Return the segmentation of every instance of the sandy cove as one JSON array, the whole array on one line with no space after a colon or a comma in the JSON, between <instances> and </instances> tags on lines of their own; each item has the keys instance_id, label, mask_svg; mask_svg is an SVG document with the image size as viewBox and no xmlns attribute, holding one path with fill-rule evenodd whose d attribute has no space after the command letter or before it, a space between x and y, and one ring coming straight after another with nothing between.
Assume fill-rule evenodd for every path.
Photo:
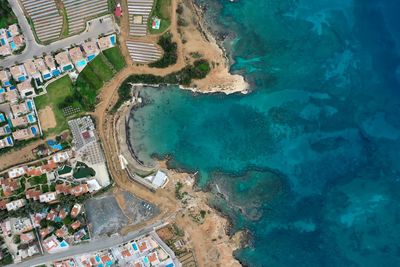
<instances>
[{"instance_id":1,"label":"sandy cove","mask_svg":"<svg viewBox=\"0 0 400 267\"><path fill-rule=\"evenodd\" d=\"M112 107L118 98L117 90L121 83L132 74L143 74L166 75L173 72L178 71L195 60L190 54L199 53L211 63L212 69L210 73L205 79L194 82L188 89L202 93L221 92L226 93L247 92L248 86L243 77L239 75L233 75L229 73L229 63L224 52L218 45L215 40L205 29L199 21L195 7L190 1L185 1L182 17L188 24L184 27L179 27L179 35L176 15L173 11L171 31L178 48L178 59L176 64L164 69L156 69L141 65L137 65L132 62L124 42L130 40L146 41L155 43L159 36L147 36L143 38L133 38L128 36L128 18L124 17L121 21L121 27L122 33L120 37L121 49L128 66L120 72L108 83L104 87L99 97L100 101L93 114L96 119L99 134L102 142L110 172L118 188L126 190L145 200L152 202L160 208L161 214L144 224L125 227L121 232L125 233L151 223L158 220L167 220L175 224L185 231L187 240L193 249L198 266L242 266L233 256L233 252L241 246L243 238L241 231L233 236L228 235L229 224L228 220L216 211L208 206L208 201L210 197L210 193L194 190L193 183L186 183L189 174L171 170L167 171L171 180L165 188L153 193L143 186L131 181L126 172L121 169L119 162L118 133L116 123L130 111L126 106L113 115L108 112ZM175 185L179 181L184 184L183 190L190 196L185 205L175 198ZM208 211L203 222L199 223L194 221L192 215L197 214L202 210ZM176 11L177 1L172 0L172 9ZM124 1L122 5L126 13L127 5ZM158 165L164 165L161 161Z\"/></svg>"},{"instance_id":2,"label":"sandy cove","mask_svg":"<svg viewBox=\"0 0 400 267\"><path fill-rule=\"evenodd\" d=\"M148 66L133 64L125 44L125 40L138 40L156 43L159 36L155 35L138 38L128 37L128 16L123 17L121 21L121 34L119 38L122 53L128 64L112 80L105 84L99 96L99 102L93 115L96 120L97 129L101 140L110 173L116 184L115 193L122 189L127 190L139 197L155 204L160 208L161 214L144 224L130 226L123 229L122 233L148 225L157 220L166 220L175 223L185 231L188 242L194 250L196 260L199 266L240 266L239 262L233 257L233 252L241 246L241 232L231 237L227 233L229 222L215 210L208 206L209 193L194 190L193 185L185 182L189 174L168 170L171 180L165 189L159 190L156 194L130 180L125 171L121 170L118 157L118 146L116 140L115 122L122 113L110 114L109 111L117 100L118 96L117 91L122 82L132 74L143 74L166 75L173 72L178 71L195 60L190 54L199 53L202 57L210 62L212 67L211 71L205 79L196 81L187 89L197 92L206 93L216 92L233 93L238 92L247 93L248 85L242 76L229 74L229 63L224 52L200 21L200 12L196 12L196 8L191 1L184 1L184 11L181 16L188 24L178 29L176 15L177 0L172 0L173 15L170 30L173 35L173 40L178 44L178 59L176 64L164 69L149 68ZM36 157L31 153L33 148L42 143L44 140L38 140L23 148L0 156L0 168L4 169L8 167L32 160ZM187 204L183 204L175 198L175 184L181 180L185 185L183 189L190 197ZM207 215L201 224L192 220L189 214L198 214L202 210L207 210ZM124 14L128 14L126 1L122 1ZM20 157L21 153L26 157Z\"/></svg>"}]
</instances>

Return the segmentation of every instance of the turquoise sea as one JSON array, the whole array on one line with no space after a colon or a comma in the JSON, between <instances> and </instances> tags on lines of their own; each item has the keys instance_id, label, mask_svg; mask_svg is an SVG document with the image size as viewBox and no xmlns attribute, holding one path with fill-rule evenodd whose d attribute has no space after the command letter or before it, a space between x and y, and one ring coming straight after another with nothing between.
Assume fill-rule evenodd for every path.
<instances>
[{"instance_id":1,"label":"turquoise sea","mask_svg":"<svg viewBox=\"0 0 400 267\"><path fill-rule=\"evenodd\" d=\"M214 205L231 217L233 226L232 230L247 229L250 234L250 246L237 252L235 256L245 265L256 266L400 266L400 9L400 0L239 0L233 3L227 0L199 0L202 5L207 7L206 18L219 36L227 36L225 44L234 62L231 68L232 72L243 74L251 84L252 93L247 95L197 95L172 87L156 88L144 88L141 92L146 102L145 106L135 111L132 120L132 138L134 149L142 161L149 162L152 156L169 157L171 167L199 172L199 186L215 193ZM216 194L216 184L224 194L225 198Z\"/></svg>"}]
</instances>

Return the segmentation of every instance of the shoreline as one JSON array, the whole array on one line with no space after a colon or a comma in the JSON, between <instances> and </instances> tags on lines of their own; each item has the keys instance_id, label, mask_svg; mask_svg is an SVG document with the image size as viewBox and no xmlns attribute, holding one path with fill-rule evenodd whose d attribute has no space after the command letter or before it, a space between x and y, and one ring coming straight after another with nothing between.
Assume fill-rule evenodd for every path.
<instances>
[{"instance_id":1,"label":"shoreline","mask_svg":"<svg viewBox=\"0 0 400 267\"><path fill-rule=\"evenodd\" d=\"M165 170L170 178L170 182L163 188L154 193L136 180L131 178L129 171L121 166L120 152L130 153L128 149L122 150L128 140L121 140L122 135L117 133L123 129L117 126L121 123L126 123L127 112L131 113L132 99L126 102L114 113L109 112L118 99L116 92L121 84L132 74L153 74L163 76L178 70L191 63L196 59L192 54L197 53L204 59L209 61L212 68L206 78L196 81L189 87L179 86L183 90L191 90L194 94L203 93L219 93L228 94L241 92L246 94L249 87L243 76L229 73L229 59L224 50L203 26L199 30L198 26L202 21L202 17L195 12L195 3L188 1L174 0L173 6L184 4L183 18L188 22L187 26L177 28L177 19L172 22L170 30L178 47L178 60L176 64L164 69L159 69L130 64L103 88L100 97L100 104L96 107L95 116L100 123L98 129L100 137L104 146L106 159L109 163L109 171L118 187L126 189L139 197L159 206L161 211L159 218L169 218L171 223L175 223L183 229L187 235L188 241L198 261L198 266L243 266L234 256L235 251L243 247L249 241L243 231L231 232L231 222L227 214L223 214L211 205L209 200L212 196L212 192L207 192L196 187L193 183L187 184L188 173L169 168L161 161L156 161L159 168ZM184 184L184 189L189 195L187 202L183 203L176 197L176 186L178 182ZM200 223L193 220L203 209L208 212L204 220ZM121 45L121 50L128 63L131 62L125 46ZM138 227L133 225L125 228L122 233ZM121 43L130 38L123 33ZM140 169L141 164L133 164ZM149 86L163 86L158 84ZM136 130L130 128L130 132Z\"/></svg>"}]
</instances>

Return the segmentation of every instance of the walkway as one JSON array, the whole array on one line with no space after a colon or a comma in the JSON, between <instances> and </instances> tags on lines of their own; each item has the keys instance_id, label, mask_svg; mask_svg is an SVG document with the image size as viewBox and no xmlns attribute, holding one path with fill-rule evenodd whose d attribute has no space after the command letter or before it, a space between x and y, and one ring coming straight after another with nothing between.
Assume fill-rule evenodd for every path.
<instances>
[{"instance_id":1,"label":"walkway","mask_svg":"<svg viewBox=\"0 0 400 267\"><path fill-rule=\"evenodd\" d=\"M17 0L8 0L13 11L16 15L26 41L26 49L21 54L8 57L5 59L0 61L0 67L7 68L35 57L40 57L44 54L49 54L58 50L67 48L73 45L77 45L89 39L95 39L104 34L105 35L118 31L111 15L106 16L94 19L88 22L87 23L87 27L85 31L78 35L73 36L57 41L46 46L37 43L29 24Z\"/></svg>"}]
</instances>

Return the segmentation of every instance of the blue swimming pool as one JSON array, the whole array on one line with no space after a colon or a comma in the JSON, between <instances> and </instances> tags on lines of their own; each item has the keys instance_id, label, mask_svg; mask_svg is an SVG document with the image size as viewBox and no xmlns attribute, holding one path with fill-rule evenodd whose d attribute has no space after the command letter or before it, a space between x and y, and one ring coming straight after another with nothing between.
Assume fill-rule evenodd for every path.
<instances>
[{"instance_id":1,"label":"blue swimming pool","mask_svg":"<svg viewBox=\"0 0 400 267\"><path fill-rule=\"evenodd\" d=\"M115 45L116 41L116 36L114 35L112 36L110 36L110 40L112 45Z\"/></svg>"},{"instance_id":2,"label":"blue swimming pool","mask_svg":"<svg viewBox=\"0 0 400 267\"><path fill-rule=\"evenodd\" d=\"M0 94L5 92L5 89L4 88L0 88Z\"/></svg>"},{"instance_id":3,"label":"blue swimming pool","mask_svg":"<svg viewBox=\"0 0 400 267\"><path fill-rule=\"evenodd\" d=\"M146 255L143 259L143 261L146 265L149 261L147 256Z\"/></svg>"},{"instance_id":4,"label":"blue swimming pool","mask_svg":"<svg viewBox=\"0 0 400 267\"><path fill-rule=\"evenodd\" d=\"M132 246L135 251L139 250L138 249L137 244L135 243L133 243Z\"/></svg>"},{"instance_id":5,"label":"blue swimming pool","mask_svg":"<svg viewBox=\"0 0 400 267\"><path fill-rule=\"evenodd\" d=\"M86 64L87 63L86 60L82 59L84 60L77 61L75 64L77 68L83 68Z\"/></svg>"},{"instance_id":6,"label":"blue swimming pool","mask_svg":"<svg viewBox=\"0 0 400 267\"><path fill-rule=\"evenodd\" d=\"M32 101L27 100L29 101L25 102L27 103L27 106L30 111L34 110L33 109L33 105Z\"/></svg>"},{"instance_id":7,"label":"blue swimming pool","mask_svg":"<svg viewBox=\"0 0 400 267\"><path fill-rule=\"evenodd\" d=\"M174 267L174 265L175 264L171 263L167 265L165 266L167 267Z\"/></svg>"},{"instance_id":8,"label":"blue swimming pool","mask_svg":"<svg viewBox=\"0 0 400 267\"><path fill-rule=\"evenodd\" d=\"M28 116L27 117L29 122L32 123L36 122L36 119L34 115L32 114L28 114Z\"/></svg>"},{"instance_id":9,"label":"blue swimming pool","mask_svg":"<svg viewBox=\"0 0 400 267\"><path fill-rule=\"evenodd\" d=\"M99 256L97 255L96 254L95 258L97 262L100 262L101 260Z\"/></svg>"},{"instance_id":10,"label":"blue swimming pool","mask_svg":"<svg viewBox=\"0 0 400 267\"><path fill-rule=\"evenodd\" d=\"M8 126L10 125L7 125L5 126L4 127L5 134L6 133L8 134L12 132L10 127Z\"/></svg>"},{"instance_id":11,"label":"blue swimming pool","mask_svg":"<svg viewBox=\"0 0 400 267\"><path fill-rule=\"evenodd\" d=\"M22 82L26 80L26 77L24 76L19 76L18 79L18 81Z\"/></svg>"},{"instance_id":12,"label":"blue swimming pool","mask_svg":"<svg viewBox=\"0 0 400 267\"><path fill-rule=\"evenodd\" d=\"M0 122L5 122L6 120L6 119L3 113L0 113Z\"/></svg>"},{"instance_id":13,"label":"blue swimming pool","mask_svg":"<svg viewBox=\"0 0 400 267\"><path fill-rule=\"evenodd\" d=\"M88 56L87 59L89 62L94 59L96 55L94 54L92 54Z\"/></svg>"},{"instance_id":14,"label":"blue swimming pool","mask_svg":"<svg viewBox=\"0 0 400 267\"><path fill-rule=\"evenodd\" d=\"M10 32L11 31L7 31L7 37L10 38L12 36Z\"/></svg>"},{"instance_id":15,"label":"blue swimming pool","mask_svg":"<svg viewBox=\"0 0 400 267\"><path fill-rule=\"evenodd\" d=\"M2 45L5 45L6 43L4 39L2 39L4 38L0 39Z\"/></svg>"},{"instance_id":16,"label":"blue swimming pool","mask_svg":"<svg viewBox=\"0 0 400 267\"><path fill-rule=\"evenodd\" d=\"M11 86L10 89L11 90L15 90L17 88L15 86Z\"/></svg>"},{"instance_id":17,"label":"blue swimming pool","mask_svg":"<svg viewBox=\"0 0 400 267\"><path fill-rule=\"evenodd\" d=\"M63 247L68 247L69 246L67 242L64 240L60 243L60 247L65 248Z\"/></svg>"},{"instance_id":18,"label":"blue swimming pool","mask_svg":"<svg viewBox=\"0 0 400 267\"><path fill-rule=\"evenodd\" d=\"M12 40L10 43L10 45L12 50L15 50L16 48L15 44Z\"/></svg>"},{"instance_id":19,"label":"blue swimming pool","mask_svg":"<svg viewBox=\"0 0 400 267\"><path fill-rule=\"evenodd\" d=\"M37 130L36 127L32 127L30 128L33 135L36 135L37 134Z\"/></svg>"},{"instance_id":20,"label":"blue swimming pool","mask_svg":"<svg viewBox=\"0 0 400 267\"><path fill-rule=\"evenodd\" d=\"M12 146L13 145L13 141L10 135L9 137L8 135L7 139L8 145Z\"/></svg>"},{"instance_id":21,"label":"blue swimming pool","mask_svg":"<svg viewBox=\"0 0 400 267\"><path fill-rule=\"evenodd\" d=\"M70 64L68 65L63 67L63 71L68 71L72 69L74 67Z\"/></svg>"},{"instance_id":22,"label":"blue swimming pool","mask_svg":"<svg viewBox=\"0 0 400 267\"><path fill-rule=\"evenodd\" d=\"M52 73L53 76L59 76L61 74L60 70L56 69L57 70L53 70Z\"/></svg>"},{"instance_id":23,"label":"blue swimming pool","mask_svg":"<svg viewBox=\"0 0 400 267\"><path fill-rule=\"evenodd\" d=\"M12 84L8 81L6 81L5 83L4 81L4 86L10 86Z\"/></svg>"},{"instance_id":24,"label":"blue swimming pool","mask_svg":"<svg viewBox=\"0 0 400 267\"><path fill-rule=\"evenodd\" d=\"M43 78L46 80L50 79L52 76L50 73L47 73L43 75Z\"/></svg>"}]
</instances>

